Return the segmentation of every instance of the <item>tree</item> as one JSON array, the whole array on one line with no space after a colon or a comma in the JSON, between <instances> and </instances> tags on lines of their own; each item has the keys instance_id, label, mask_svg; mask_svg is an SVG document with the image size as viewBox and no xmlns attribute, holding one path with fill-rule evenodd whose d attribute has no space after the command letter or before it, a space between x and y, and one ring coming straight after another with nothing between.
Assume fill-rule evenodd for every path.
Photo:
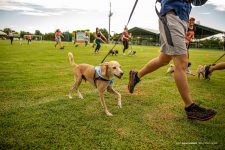
<instances>
[{"instance_id":1,"label":"tree","mask_svg":"<svg viewBox=\"0 0 225 150\"><path fill-rule=\"evenodd\" d=\"M35 35L42 35L42 34L39 30L35 30Z\"/></svg>"},{"instance_id":2,"label":"tree","mask_svg":"<svg viewBox=\"0 0 225 150\"><path fill-rule=\"evenodd\" d=\"M12 30L11 28L4 28L3 31L4 32L8 34L13 31Z\"/></svg>"},{"instance_id":3,"label":"tree","mask_svg":"<svg viewBox=\"0 0 225 150\"><path fill-rule=\"evenodd\" d=\"M55 33L47 33L43 35L43 39L45 40L49 40L54 41L55 39Z\"/></svg>"},{"instance_id":4,"label":"tree","mask_svg":"<svg viewBox=\"0 0 225 150\"><path fill-rule=\"evenodd\" d=\"M21 31L20 33L20 37L23 38L25 34L26 35L30 34L30 33L25 31Z\"/></svg>"}]
</instances>

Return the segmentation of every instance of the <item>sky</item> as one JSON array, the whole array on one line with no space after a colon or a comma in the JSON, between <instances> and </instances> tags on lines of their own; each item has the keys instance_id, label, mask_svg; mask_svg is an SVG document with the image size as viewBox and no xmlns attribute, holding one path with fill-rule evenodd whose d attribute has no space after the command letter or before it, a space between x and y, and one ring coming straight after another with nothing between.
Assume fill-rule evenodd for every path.
<instances>
[{"instance_id":1,"label":"sky","mask_svg":"<svg viewBox=\"0 0 225 150\"><path fill-rule=\"evenodd\" d=\"M122 32L125 25L127 24L129 16L136 0L4 0L0 0L0 30L8 27L16 31L28 31L32 33L39 29L43 33L54 32L58 27L62 31L69 31L89 29L91 31L95 31L96 27L108 29L109 27L109 5L111 1L111 10L113 14L111 18L111 34ZM194 16L200 24L220 30L225 31L225 0L209 0L204 6L198 7L193 7L190 16ZM127 28L139 27L158 30L158 18L155 12L155 0L139 0L130 22ZM160 9L159 4L158 7Z\"/></svg>"}]
</instances>

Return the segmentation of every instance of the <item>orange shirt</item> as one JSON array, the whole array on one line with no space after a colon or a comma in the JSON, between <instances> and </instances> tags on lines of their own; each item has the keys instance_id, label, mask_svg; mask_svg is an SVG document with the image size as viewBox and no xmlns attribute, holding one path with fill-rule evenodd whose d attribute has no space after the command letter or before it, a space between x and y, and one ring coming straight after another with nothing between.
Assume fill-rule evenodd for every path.
<instances>
[{"instance_id":1,"label":"orange shirt","mask_svg":"<svg viewBox=\"0 0 225 150\"><path fill-rule=\"evenodd\" d=\"M61 36L61 32L55 32L55 36Z\"/></svg>"}]
</instances>

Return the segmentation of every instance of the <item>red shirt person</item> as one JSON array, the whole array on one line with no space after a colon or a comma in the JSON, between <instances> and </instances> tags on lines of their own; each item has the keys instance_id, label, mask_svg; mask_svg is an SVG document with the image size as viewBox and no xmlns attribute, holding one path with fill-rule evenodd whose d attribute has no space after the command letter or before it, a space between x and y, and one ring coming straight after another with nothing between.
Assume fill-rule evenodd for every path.
<instances>
[{"instance_id":1,"label":"red shirt person","mask_svg":"<svg viewBox=\"0 0 225 150\"><path fill-rule=\"evenodd\" d=\"M122 34L122 39L124 48L123 49L123 55L125 55L125 50L128 49L129 45L129 35L127 26L125 26L124 31Z\"/></svg>"}]
</instances>

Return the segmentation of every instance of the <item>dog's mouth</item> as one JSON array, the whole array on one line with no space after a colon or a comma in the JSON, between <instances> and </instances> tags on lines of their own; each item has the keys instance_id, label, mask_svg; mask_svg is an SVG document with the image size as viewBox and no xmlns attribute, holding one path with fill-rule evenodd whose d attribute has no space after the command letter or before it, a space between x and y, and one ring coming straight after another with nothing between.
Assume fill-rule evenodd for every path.
<instances>
[{"instance_id":1,"label":"dog's mouth","mask_svg":"<svg viewBox=\"0 0 225 150\"><path fill-rule=\"evenodd\" d=\"M121 74L119 75L114 74L114 76L115 76L120 79L121 79L121 78L123 75L123 73L119 73Z\"/></svg>"}]
</instances>

